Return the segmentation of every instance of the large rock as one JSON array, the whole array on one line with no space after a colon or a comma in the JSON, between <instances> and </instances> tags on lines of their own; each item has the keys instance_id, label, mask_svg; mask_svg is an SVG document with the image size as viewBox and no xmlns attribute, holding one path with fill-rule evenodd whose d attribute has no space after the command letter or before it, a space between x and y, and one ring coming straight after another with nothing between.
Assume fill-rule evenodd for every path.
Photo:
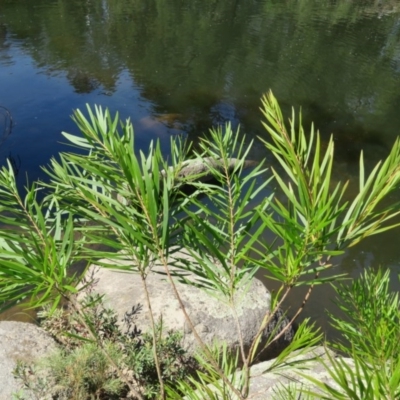
<instances>
[{"instance_id":1,"label":"large rock","mask_svg":"<svg viewBox=\"0 0 400 400\"><path fill-rule=\"evenodd\" d=\"M237 349L239 344L236 322L231 307L203 290L193 286L177 282L176 284L187 312L202 340L209 344L215 340L224 341L232 351ZM96 282L94 290L99 293L105 295L105 305L117 311L119 321L122 321L126 312L130 312L134 306L141 305L140 311L136 316L136 326L143 331L150 330L150 322L143 283L139 275L135 273L129 273L103 268L99 268L93 265L89 269L89 275L96 269L94 277ZM186 320L172 289L165 276L155 273L150 273L146 279L147 288L151 303L152 310L156 320L162 317L163 326L165 330L173 329L184 333L183 345L191 352L198 346L195 336ZM270 311L270 294L260 280L253 279L249 288L238 293L235 300L237 316L243 336L243 340L246 347L252 342L266 313ZM293 329L287 329L281 339L274 344L273 348L263 354L263 359L273 357L292 339ZM265 331L263 336L264 340L276 324L279 316L276 316L274 321ZM279 320L281 330L287 325L287 319Z\"/></svg>"},{"instance_id":2,"label":"large rock","mask_svg":"<svg viewBox=\"0 0 400 400\"><path fill-rule=\"evenodd\" d=\"M250 376L249 399L256 400L268 400L298 399L303 398L298 392L296 397L288 395L287 389L291 387L292 393L295 388L298 390L308 390L322 395L320 388L302 375L308 376L341 392L342 390L330 375L329 370L333 367L329 357L338 357L331 351L328 357L327 350L322 346L316 346L306 351L300 350L292 353L285 368L275 368L275 372L270 372L274 370L271 366L276 362L276 359L262 362L251 367ZM355 370L354 361L350 358L341 357L341 359L351 370ZM216 400L222 400L226 398L227 394L223 397L219 395L219 390L215 390L212 384L208 387L214 391ZM228 397L232 400L237 400L238 398L235 394L229 391ZM304 399L316 399L321 397L310 397L304 395ZM237 374L234 379L240 379Z\"/></svg>"},{"instance_id":3,"label":"large rock","mask_svg":"<svg viewBox=\"0 0 400 400\"><path fill-rule=\"evenodd\" d=\"M18 361L30 363L46 355L56 347L54 340L43 330L35 325L27 323L12 321L0 321L0 400L8 400L12 399L12 393L18 392L21 388L21 382L15 379L13 373Z\"/></svg>"},{"instance_id":4,"label":"large rock","mask_svg":"<svg viewBox=\"0 0 400 400\"><path fill-rule=\"evenodd\" d=\"M283 388L295 384L297 388L308 389L315 392L319 392L319 388L300 374L304 374L313 378L322 383L328 384L337 390L341 389L332 378L327 368L332 368L326 349L322 346L317 346L304 353L300 351L295 352L291 354L290 361L293 365L285 369L274 372L266 372L276 360L265 361L251 367L251 380L249 396L252 400L272 400L283 397L277 397L276 393ZM341 358L346 363L348 367L354 370L354 362L351 358ZM330 351L330 356L335 357L336 355Z\"/></svg>"}]
</instances>

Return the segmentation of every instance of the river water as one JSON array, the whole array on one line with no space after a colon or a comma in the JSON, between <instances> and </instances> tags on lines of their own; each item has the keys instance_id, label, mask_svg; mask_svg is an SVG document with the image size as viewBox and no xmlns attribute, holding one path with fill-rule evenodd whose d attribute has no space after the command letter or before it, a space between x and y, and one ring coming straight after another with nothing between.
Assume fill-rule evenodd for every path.
<instances>
[{"instance_id":1,"label":"river water","mask_svg":"<svg viewBox=\"0 0 400 400\"><path fill-rule=\"evenodd\" d=\"M267 136L260 123L260 96L269 89L273 90L285 112L289 113L291 106L302 107L305 126L314 121L324 140L334 134L336 153L335 179L356 183L359 152L364 149L368 169L387 154L400 129L400 1L349 0L191 0L45 0L0 0L0 105L9 109L14 123L10 134L10 120L0 107L0 161L3 165L7 157L12 157L19 171L19 185L43 177L40 167L65 148L60 131L78 132L69 116L75 108L83 109L86 103L102 105L120 113L122 118L131 118L135 128L137 146L146 148L151 139L158 138L166 152L171 135L183 135L194 141L211 126L230 121L250 137ZM337 260L337 270L356 276L366 267L390 267L394 275L400 272L400 248L397 230L365 241ZM304 315L312 317L328 331L325 308L331 309L332 291L324 286L316 289ZM251 156L259 160L269 156L262 145L256 143ZM295 293L287 305L295 308L302 293ZM393 288L400 288L393 279Z\"/></svg>"}]
</instances>

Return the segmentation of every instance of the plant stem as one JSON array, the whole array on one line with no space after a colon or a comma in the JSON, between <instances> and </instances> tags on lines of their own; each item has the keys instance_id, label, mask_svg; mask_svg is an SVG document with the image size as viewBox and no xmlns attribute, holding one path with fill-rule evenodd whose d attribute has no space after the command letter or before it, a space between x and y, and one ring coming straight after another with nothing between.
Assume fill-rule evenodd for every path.
<instances>
[{"instance_id":1,"label":"plant stem","mask_svg":"<svg viewBox=\"0 0 400 400\"><path fill-rule=\"evenodd\" d=\"M77 315L81 323L99 347L110 363L114 368L118 376L128 387L132 393L132 394L136 396L138 400L144 400L140 393L134 388L132 384L129 380L121 370L121 369L117 364L112 358L104 347L101 341L92 330L90 326L87 323L85 319L85 315L82 310L79 304L74 297L69 297L62 294L66 300L70 303Z\"/></svg>"},{"instance_id":2,"label":"plant stem","mask_svg":"<svg viewBox=\"0 0 400 400\"><path fill-rule=\"evenodd\" d=\"M195 337L204 353L209 361L215 369L220 376L224 383L237 395L240 400L244 399L241 393L233 385L215 360L212 354L207 346L200 337L192 321L187 312L184 304L177 288L173 279L168 265L168 261L163 254L161 261L166 272L169 281L172 287L174 294L187 321Z\"/></svg>"},{"instance_id":3,"label":"plant stem","mask_svg":"<svg viewBox=\"0 0 400 400\"><path fill-rule=\"evenodd\" d=\"M157 353L157 347L156 328L154 320L154 316L152 311L151 302L147 286L146 278L140 270L140 275L142 282L144 291L146 296L146 300L148 309L148 314L149 314L152 331L153 349L153 354L157 372L159 382L160 386L160 398L165 400L165 391L164 384L161 371L159 359Z\"/></svg>"}]
</instances>

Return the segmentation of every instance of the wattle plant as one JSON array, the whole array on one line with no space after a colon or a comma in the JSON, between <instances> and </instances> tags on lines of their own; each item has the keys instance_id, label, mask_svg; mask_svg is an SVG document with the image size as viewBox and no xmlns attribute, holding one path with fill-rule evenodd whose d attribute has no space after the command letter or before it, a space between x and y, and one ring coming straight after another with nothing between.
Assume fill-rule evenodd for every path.
<instances>
[{"instance_id":1,"label":"wattle plant","mask_svg":"<svg viewBox=\"0 0 400 400\"><path fill-rule=\"evenodd\" d=\"M276 334L260 347L263 331L294 287L305 284L309 289L289 323L301 312L315 285L335 281L341 276L320 274L332 267L331 258L367 237L398 226L387 223L399 214L398 203L382 206L382 200L400 185L400 141L396 141L388 157L367 175L360 155L359 192L353 201L345 201L346 183L332 184L334 145L332 138L323 149L318 132L312 126L307 135L294 111L287 126L275 97L270 93L262 98L263 123L269 138L260 138L277 162L267 170L264 162L243 173L251 146L239 132L233 132L229 124L222 128L212 129L206 138L201 139L197 151L193 150L191 157L206 166L214 181L184 179L180 174L188 156L185 145L178 141L172 141L170 155L164 156L158 143L152 143L147 151L135 149L133 128L130 122L123 123L98 107L93 111L88 107L89 119L77 110L73 117L83 135L75 136L64 133L65 138L82 152L63 153L46 168L50 183L38 183L28 188L23 199L18 192L11 163L0 171L0 289L0 304L3 309L24 299L31 308L50 303L53 311L63 298L69 302L90 334L90 340L99 344L106 357L137 399L144 398L129 382L98 338L84 311L75 300L76 286L82 277L69 271L76 261L90 261L106 257L114 261L125 260L124 269L139 274L147 297L147 310L153 329L153 355L159 381L159 397L174 396L165 387L157 353L157 333L146 279L155 262L161 265L189 325L197 338L209 376L222 379L215 389L224 398L230 393L240 399L248 397L250 381L250 367L260 352L277 340ZM178 274L184 282L198 286L230 305L235 317L235 292L246 287L257 271L279 282L279 288L272 297L271 309L265 316L250 348L243 346L240 323L235 318L240 352L237 363L242 366L241 379L232 378L227 355L222 358L203 343L187 313L173 277ZM305 351L320 340L320 334L303 322L290 346L272 364L271 369L276 371L284 367L293 350ZM180 271L170 268L169 255L184 247L195 261L180 260ZM191 384L183 382L188 398L196 398L203 389L209 394L202 383L194 393ZM267 186L272 194L261 200L256 196ZM268 231L277 237L272 243L266 242L263 233ZM186 182L194 189L190 195L180 192ZM98 251L98 244L106 246L113 251ZM45 194L43 200L36 199L39 189ZM183 279L188 271L195 280ZM238 160L232 168L231 160L233 156ZM210 381L204 374L201 383Z\"/></svg>"}]
</instances>

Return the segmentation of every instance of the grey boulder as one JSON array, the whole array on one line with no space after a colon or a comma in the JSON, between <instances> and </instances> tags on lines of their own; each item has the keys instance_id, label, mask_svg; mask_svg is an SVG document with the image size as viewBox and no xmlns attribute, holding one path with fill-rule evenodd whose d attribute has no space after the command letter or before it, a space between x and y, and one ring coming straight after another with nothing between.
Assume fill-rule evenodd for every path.
<instances>
[{"instance_id":1,"label":"grey boulder","mask_svg":"<svg viewBox=\"0 0 400 400\"><path fill-rule=\"evenodd\" d=\"M237 322L231 307L223 301L210 293L191 285L184 284L176 281L176 286L184 305L197 333L205 343L210 344L214 341L226 343L229 349L235 350L239 347L238 332L238 323L242 334L244 344L247 348L254 338L265 316L270 311L271 295L259 279L253 279L248 287L236 294L235 303ZM94 271L95 291L104 295L105 305L116 311L120 322L124 319L125 314L140 304L140 311L136 315L135 323L138 329L145 331L151 328L144 287L140 276L136 273L128 273L92 265L89 269L88 275L92 275ZM157 322L161 317L164 330L173 330L184 332L183 345L190 353L198 347L198 342L191 327L187 322L170 284L163 275L151 271L146 278L146 285L151 304L153 315ZM285 329L285 332L272 348L263 353L262 359L274 357L283 347L289 343L293 335L293 329ZM278 332L286 327L287 320L276 315L271 325L264 331L263 342L275 326L279 322Z\"/></svg>"},{"instance_id":2,"label":"grey boulder","mask_svg":"<svg viewBox=\"0 0 400 400\"><path fill-rule=\"evenodd\" d=\"M254 400L274 400L301 399L316 400L322 398L323 394L318 386L313 383L308 377L330 387L339 392L344 392L334 380L329 372L332 367L331 359L337 357L331 350L327 350L322 346L317 346L309 349L296 351L290 354L285 363L281 363L278 368L276 359L269 360L252 366L250 370L250 382L248 398ZM238 396L228 389L223 396L213 385L209 385L209 389L214 392L214 399L221 400L228 398L232 400L239 400ZM341 357L341 361L351 370L355 369L354 361L350 358ZM240 382L240 376L241 372L237 372L233 377L230 377L231 382ZM310 391L316 395L301 394L299 390ZM292 393L296 390L296 394Z\"/></svg>"},{"instance_id":3,"label":"grey boulder","mask_svg":"<svg viewBox=\"0 0 400 400\"><path fill-rule=\"evenodd\" d=\"M48 354L56 348L55 341L43 330L37 326L29 323L10 321L0 321L0 400L8 400L12 399L12 394L18 392L21 388L21 382L14 378L13 371L17 365L18 361L30 363Z\"/></svg>"}]
</instances>

